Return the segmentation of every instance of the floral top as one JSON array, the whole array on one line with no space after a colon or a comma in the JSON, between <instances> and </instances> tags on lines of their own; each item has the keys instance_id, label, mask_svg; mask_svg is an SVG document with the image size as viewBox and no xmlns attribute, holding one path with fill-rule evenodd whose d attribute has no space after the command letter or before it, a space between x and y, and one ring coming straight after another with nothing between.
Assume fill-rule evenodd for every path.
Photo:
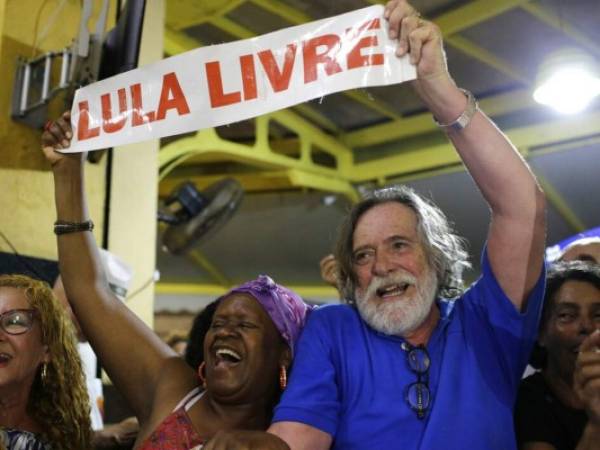
<instances>
[{"instance_id":1,"label":"floral top","mask_svg":"<svg viewBox=\"0 0 600 450\"><path fill-rule=\"evenodd\" d=\"M50 444L42 441L39 436L31 432L7 428L0 428L0 448L8 450L51 450Z\"/></svg>"},{"instance_id":2,"label":"floral top","mask_svg":"<svg viewBox=\"0 0 600 450\"><path fill-rule=\"evenodd\" d=\"M187 412L201 397L203 393L199 388L195 388L183 398L170 415L165 418L161 423L142 444L138 450L200 450L206 441L198 435L187 413Z\"/></svg>"}]
</instances>

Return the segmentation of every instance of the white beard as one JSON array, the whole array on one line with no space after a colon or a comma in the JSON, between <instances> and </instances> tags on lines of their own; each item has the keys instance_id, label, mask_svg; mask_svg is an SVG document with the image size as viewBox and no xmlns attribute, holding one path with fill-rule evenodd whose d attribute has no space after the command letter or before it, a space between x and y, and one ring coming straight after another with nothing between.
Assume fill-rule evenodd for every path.
<instances>
[{"instance_id":1,"label":"white beard","mask_svg":"<svg viewBox=\"0 0 600 450\"><path fill-rule=\"evenodd\" d=\"M365 291L356 290L356 305L361 316L366 323L377 331L390 335L403 336L413 331L425 321L430 312L437 293L438 283L435 271L427 269L421 280L406 272L399 272L383 277L374 277ZM387 300L379 298L376 292L381 287L392 284L403 284L404 282L417 288L413 296L403 295L401 299Z\"/></svg>"}]
</instances>

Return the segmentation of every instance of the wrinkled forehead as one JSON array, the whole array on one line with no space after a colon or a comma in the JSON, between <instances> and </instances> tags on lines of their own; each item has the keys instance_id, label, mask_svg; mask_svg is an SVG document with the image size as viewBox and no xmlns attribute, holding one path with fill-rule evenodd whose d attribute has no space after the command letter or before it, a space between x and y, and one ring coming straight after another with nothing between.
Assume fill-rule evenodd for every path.
<instances>
[{"instance_id":1,"label":"wrinkled forehead","mask_svg":"<svg viewBox=\"0 0 600 450\"><path fill-rule=\"evenodd\" d=\"M408 206L398 202L391 201L378 204L365 211L357 220L353 233L353 246L354 248L363 244L367 241L387 239L392 236L403 236L409 238L418 239L418 217L414 210Z\"/></svg>"}]
</instances>

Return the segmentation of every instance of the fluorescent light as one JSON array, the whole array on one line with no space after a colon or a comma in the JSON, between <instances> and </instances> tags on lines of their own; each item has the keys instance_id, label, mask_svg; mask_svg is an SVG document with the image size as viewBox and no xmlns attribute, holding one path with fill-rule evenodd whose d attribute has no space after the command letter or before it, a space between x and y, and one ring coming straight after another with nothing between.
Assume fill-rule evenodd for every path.
<instances>
[{"instance_id":1,"label":"fluorescent light","mask_svg":"<svg viewBox=\"0 0 600 450\"><path fill-rule=\"evenodd\" d=\"M533 94L534 99L539 103L549 106L561 113L572 114L579 112L586 108L593 99L600 94L600 76L593 71L594 65L590 58L580 54L563 52L556 56L549 58L540 71L539 83Z\"/></svg>"}]
</instances>

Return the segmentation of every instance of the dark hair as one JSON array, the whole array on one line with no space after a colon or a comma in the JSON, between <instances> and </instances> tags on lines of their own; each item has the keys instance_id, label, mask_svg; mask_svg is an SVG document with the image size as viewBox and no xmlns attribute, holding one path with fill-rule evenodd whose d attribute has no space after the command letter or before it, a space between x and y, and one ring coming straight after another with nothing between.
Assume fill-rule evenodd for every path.
<instances>
[{"instance_id":1,"label":"dark hair","mask_svg":"<svg viewBox=\"0 0 600 450\"><path fill-rule=\"evenodd\" d=\"M556 302L556 294L565 283L569 281L583 281L591 284L600 290L600 265L582 261L558 261L548 269L544 302L538 331L538 335L542 332L547 325L554 309ZM547 357L546 350L536 342L530 360L530 365L537 369L541 369L545 367Z\"/></svg>"},{"instance_id":2,"label":"dark hair","mask_svg":"<svg viewBox=\"0 0 600 450\"><path fill-rule=\"evenodd\" d=\"M341 225L335 253L340 266L340 279L343 297L351 304L355 301L356 278L353 268L353 237L356 225L361 216L370 209L381 204L391 202L397 202L413 210L417 218L417 231L428 257L428 261L435 270L438 282L438 295L446 297L454 297L460 294L463 288L462 271L470 266L465 248L465 241L455 233L443 212L435 205L418 194L408 186L396 185L374 191L354 206Z\"/></svg>"},{"instance_id":3,"label":"dark hair","mask_svg":"<svg viewBox=\"0 0 600 450\"><path fill-rule=\"evenodd\" d=\"M204 360L204 339L211 325L213 317L219 303L220 299L217 299L206 306L202 311L198 313L194 319L193 324L188 336L188 344L185 351L184 358L187 364L189 364L195 371Z\"/></svg>"}]
</instances>

